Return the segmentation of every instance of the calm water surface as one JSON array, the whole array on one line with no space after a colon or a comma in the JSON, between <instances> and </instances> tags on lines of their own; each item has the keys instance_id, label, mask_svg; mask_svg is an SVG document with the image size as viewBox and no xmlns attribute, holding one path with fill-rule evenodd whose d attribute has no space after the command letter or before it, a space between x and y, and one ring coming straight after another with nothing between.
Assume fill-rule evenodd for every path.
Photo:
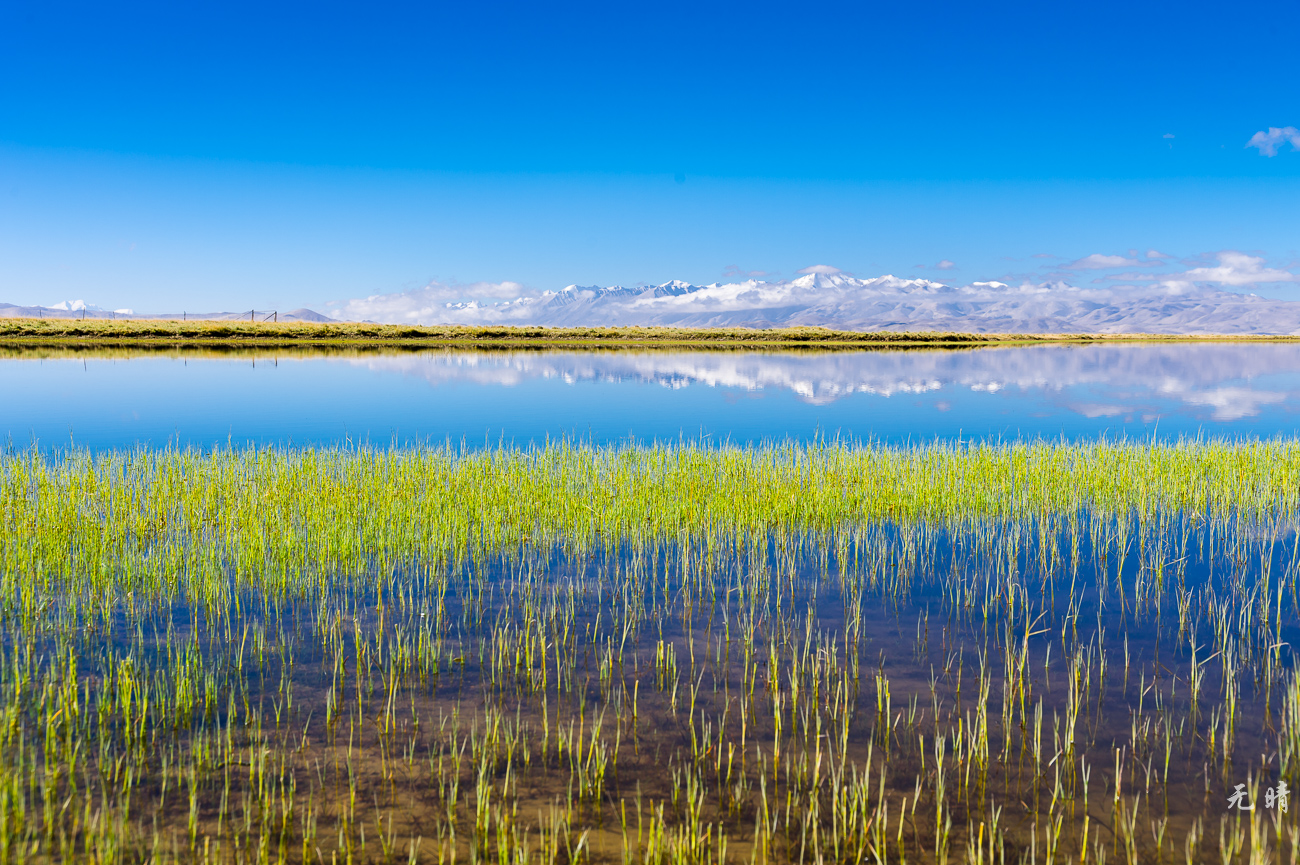
<instances>
[{"instance_id":1,"label":"calm water surface","mask_svg":"<svg viewBox=\"0 0 1300 865\"><path fill-rule=\"evenodd\" d=\"M0 359L0 430L14 447L78 445L96 449L162 445L400 443L525 444L566 437L598 442L704 439L737 443L838 436L889 442L972 439L1219 436L1293 436L1300 407L1300 344L1227 344L1042 346L943 351L764 352L716 351L430 351L399 353L317 353L260 351L243 354L44 352L10 353Z\"/></svg>"}]
</instances>

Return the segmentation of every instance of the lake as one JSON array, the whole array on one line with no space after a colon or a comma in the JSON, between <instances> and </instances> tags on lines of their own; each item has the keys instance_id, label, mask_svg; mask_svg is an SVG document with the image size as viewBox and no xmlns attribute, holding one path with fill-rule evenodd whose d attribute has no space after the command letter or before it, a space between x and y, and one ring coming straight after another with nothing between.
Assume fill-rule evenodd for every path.
<instances>
[{"instance_id":1,"label":"lake","mask_svg":"<svg viewBox=\"0 0 1300 865\"><path fill-rule=\"evenodd\" d=\"M800 351L665 350L355 351L247 350L138 351L12 350L0 358L0 429L14 448L80 446L96 450L139 446L295 445L461 443L474 447L504 443L519 446L567 437L598 443L687 439L735 443L841 437L898 444L933 440L1060 439L1293 435L1300 405L1300 344L1227 342L1223 343L1059 345L941 350Z\"/></svg>"},{"instance_id":2,"label":"lake","mask_svg":"<svg viewBox=\"0 0 1300 865\"><path fill-rule=\"evenodd\" d=\"M1290 435L1300 387L1300 350L1285 344L1019 346L959 351L27 352L0 357L0 415L14 448L40 445L40 460L14 450L1 457L0 698L0 861L85 861L106 850L124 860L197 861L407 862L542 865L1031 861L1246 862L1295 861L1295 836L1285 796L1300 785L1297 564L1300 560L1300 446L1295 440L1238 447L872 450L778 448L758 453L550 449L542 454L219 449L222 444L312 444L680 439L743 442L846 436L896 443L977 439ZM171 443L216 451L113 453L108 449ZM68 442L100 453L54 452Z\"/></svg>"}]
</instances>

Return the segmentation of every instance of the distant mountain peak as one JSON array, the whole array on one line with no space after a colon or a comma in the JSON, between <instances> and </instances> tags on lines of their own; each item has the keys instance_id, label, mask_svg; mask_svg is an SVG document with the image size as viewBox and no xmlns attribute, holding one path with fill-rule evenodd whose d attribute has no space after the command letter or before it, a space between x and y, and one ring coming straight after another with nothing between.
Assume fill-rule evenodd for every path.
<instances>
[{"instance_id":1,"label":"distant mountain peak","mask_svg":"<svg viewBox=\"0 0 1300 865\"><path fill-rule=\"evenodd\" d=\"M1011 284L994 280L955 285L924 278L907 278L889 274L864 279L825 267L781 282L756 279L700 285L676 279L656 285L570 285L561 290L510 299L430 304L420 293L382 296L383 314L376 315L363 300L351 301L340 312L351 317L439 323L587 326L659 325L686 327L746 326L750 327L819 326L849 330L923 330L995 332L1300 333L1300 303L1265 299L1178 281L1132 286L1093 285L1081 287L1059 282Z\"/></svg>"}]
</instances>

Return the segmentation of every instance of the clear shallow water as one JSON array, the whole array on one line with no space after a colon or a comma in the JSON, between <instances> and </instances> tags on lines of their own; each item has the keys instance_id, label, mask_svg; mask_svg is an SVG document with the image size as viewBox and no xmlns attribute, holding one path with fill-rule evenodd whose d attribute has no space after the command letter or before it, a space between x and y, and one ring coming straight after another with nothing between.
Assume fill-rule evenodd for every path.
<instances>
[{"instance_id":1,"label":"clear shallow water","mask_svg":"<svg viewBox=\"0 0 1300 865\"><path fill-rule=\"evenodd\" d=\"M524 445L568 436L598 443L706 438L737 443L838 436L898 443L944 439L1247 436L1294 435L1300 415L1300 344L1227 344L1042 346L943 351L763 352L719 351L433 351L398 353L307 353L281 350L235 353L13 352L0 359L0 431L14 447L77 445L97 449L176 444L203 448L225 444L455 443Z\"/></svg>"}]
</instances>

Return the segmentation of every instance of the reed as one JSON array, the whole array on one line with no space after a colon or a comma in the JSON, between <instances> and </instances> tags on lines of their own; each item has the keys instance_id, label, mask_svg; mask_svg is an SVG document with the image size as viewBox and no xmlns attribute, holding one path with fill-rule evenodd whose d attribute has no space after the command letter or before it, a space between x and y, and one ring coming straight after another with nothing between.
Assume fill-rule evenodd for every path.
<instances>
[{"instance_id":1,"label":"reed","mask_svg":"<svg viewBox=\"0 0 1300 865\"><path fill-rule=\"evenodd\" d=\"M1300 685L1288 647L1299 642L1300 442L882 447L825 444L753 448L551 446L527 451L268 450L0 455L0 862L203 862L674 863L1117 861L1257 862L1296 858L1292 816L1265 806L1265 790L1300 785ZM1227 801L1240 783L1256 811L1229 811Z\"/></svg>"}]
</instances>

